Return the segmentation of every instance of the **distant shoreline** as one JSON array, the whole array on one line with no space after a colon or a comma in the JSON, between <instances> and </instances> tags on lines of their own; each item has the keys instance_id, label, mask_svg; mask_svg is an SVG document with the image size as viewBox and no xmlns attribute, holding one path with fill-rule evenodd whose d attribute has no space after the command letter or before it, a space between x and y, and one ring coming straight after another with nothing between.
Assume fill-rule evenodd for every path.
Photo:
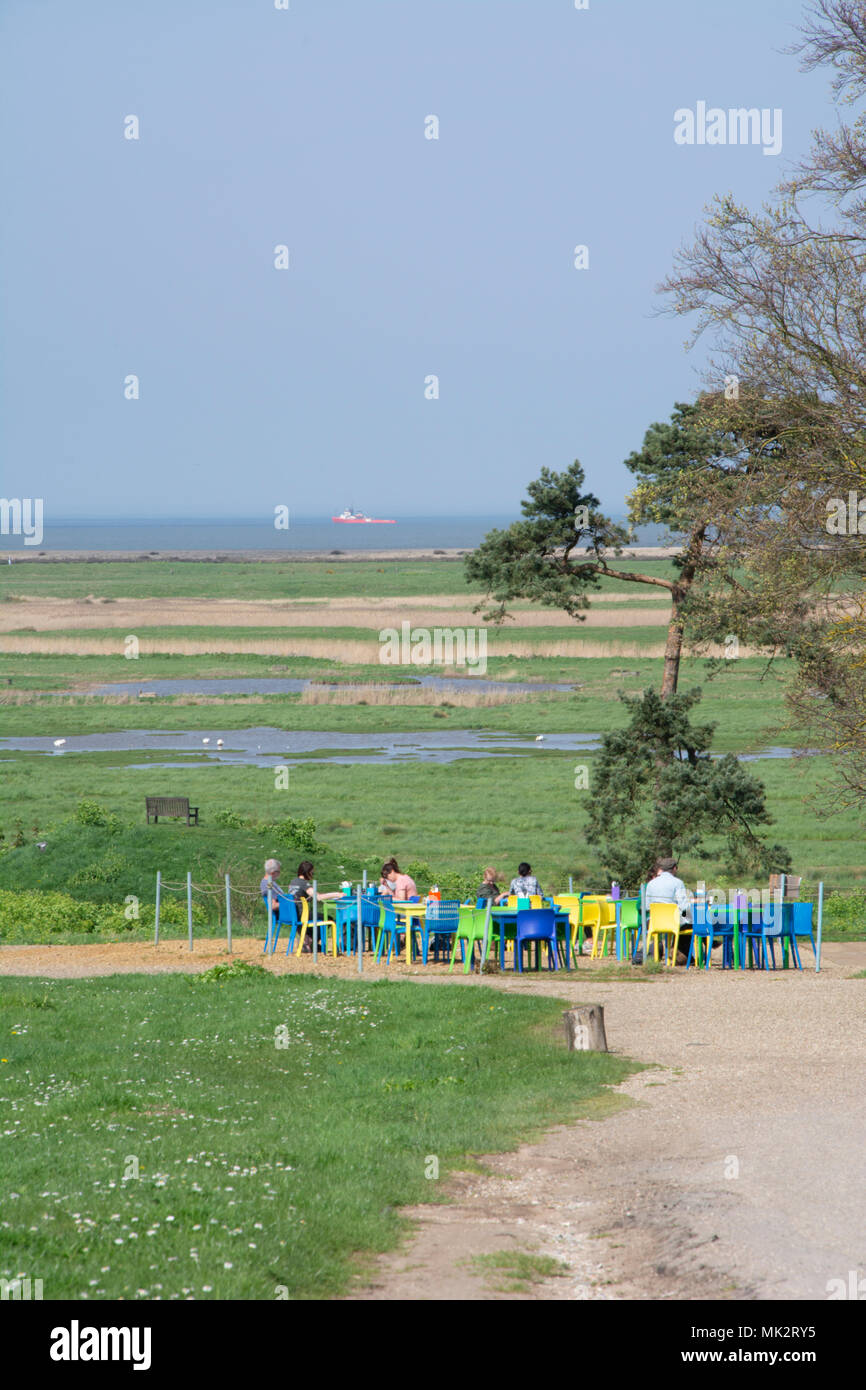
<instances>
[{"instance_id":1,"label":"distant shoreline","mask_svg":"<svg viewBox=\"0 0 866 1390\"><path fill-rule=\"evenodd\" d=\"M338 553L322 549L306 551L247 550L230 551L208 550L124 551L63 551L34 553L23 550L0 551L0 566L7 565L10 558L13 564L99 563L127 563L153 561L183 563L306 563L326 561L330 563L357 562L456 561L471 553L472 547L461 549L414 549L350 550L340 549ZM632 559L665 559L679 553L680 547L638 547L624 547L621 558ZM574 551L574 555L583 555L586 551Z\"/></svg>"}]
</instances>

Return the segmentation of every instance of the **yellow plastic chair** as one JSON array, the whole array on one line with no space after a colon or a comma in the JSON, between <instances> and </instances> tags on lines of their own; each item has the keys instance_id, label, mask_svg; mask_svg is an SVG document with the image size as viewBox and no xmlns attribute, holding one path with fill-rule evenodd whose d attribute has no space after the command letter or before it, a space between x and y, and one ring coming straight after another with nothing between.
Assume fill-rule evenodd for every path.
<instances>
[{"instance_id":1,"label":"yellow plastic chair","mask_svg":"<svg viewBox=\"0 0 866 1390\"><path fill-rule=\"evenodd\" d=\"M615 955L616 945L616 903L605 899L599 899L596 904L599 911L599 919L594 931L591 958L600 958L604 956L607 949L611 955Z\"/></svg>"},{"instance_id":2,"label":"yellow plastic chair","mask_svg":"<svg viewBox=\"0 0 866 1390\"><path fill-rule=\"evenodd\" d=\"M649 922L647 940L647 956L653 955L654 959L661 960L661 937L673 937L672 950L670 961L675 965L681 928L679 906L675 903L649 903Z\"/></svg>"},{"instance_id":3,"label":"yellow plastic chair","mask_svg":"<svg viewBox=\"0 0 866 1390\"><path fill-rule=\"evenodd\" d=\"M568 912L572 941L574 941L580 920L580 904L581 900L579 894L562 893L554 895L552 900L555 907Z\"/></svg>"},{"instance_id":4,"label":"yellow plastic chair","mask_svg":"<svg viewBox=\"0 0 866 1390\"><path fill-rule=\"evenodd\" d=\"M306 897L301 900L301 925L298 937L298 943L295 949L295 954L299 955L302 953L308 927L313 927L309 920L310 914L310 903ZM336 922L326 918L320 918L318 926L325 926L325 954L328 954L328 942L329 932L332 932L330 953L336 958L337 954L337 933Z\"/></svg>"},{"instance_id":5,"label":"yellow plastic chair","mask_svg":"<svg viewBox=\"0 0 866 1390\"><path fill-rule=\"evenodd\" d=\"M575 954L579 954L583 937L583 929L590 926L594 937L599 925L601 914L600 904L597 900L584 898L581 903L578 911L576 924L572 926L572 949Z\"/></svg>"}]
</instances>

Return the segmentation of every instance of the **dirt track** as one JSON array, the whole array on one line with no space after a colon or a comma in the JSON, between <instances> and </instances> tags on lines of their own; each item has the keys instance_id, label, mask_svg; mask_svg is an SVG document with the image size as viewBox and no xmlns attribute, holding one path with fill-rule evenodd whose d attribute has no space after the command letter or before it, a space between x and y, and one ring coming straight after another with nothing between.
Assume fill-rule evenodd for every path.
<instances>
[{"instance_id":1,"label":"dirt track","mask_svg":"<svg viewBox=\"0 0 866 1390\"><path fill-rule=\"evenodd\" d=\"M544 977L484 976L424 972L434 982L537 992L604 1004L610 1048L651 1065L619 1089L636 1104L604 1119L562 1126L515 1153L481 1158L491 1176L460 1175L451 1183L451 1205L415 1208L416 1235L401 1253L381 1259L373 1285L356 1296L370 1299L478 1299L532 1297L563 1299L690 1298L823 1299L830 1279L866 1274L866 1168L863 1139L866 1116L866 980L850 978L866 966L866 945L826 945L823 971L767 973L681 972L642 983L602 982L585 961L578 981ZM180 941L160 945L0 948L0 974L65 976L206 968L221 952L220 942L197 943L192 958ZM517 1249L551 1254L569 1265L568 1276L547 1281L527 1295L496 1293L465 1262L472 1254ZM277 955L267 963L278 972L313 966ZM261 943L238 940L236 954L261 960ZM420 977L400 966L391 977ZM340 962L336 973L354 975L354 967Z\"/></svg>"}]
</instances>

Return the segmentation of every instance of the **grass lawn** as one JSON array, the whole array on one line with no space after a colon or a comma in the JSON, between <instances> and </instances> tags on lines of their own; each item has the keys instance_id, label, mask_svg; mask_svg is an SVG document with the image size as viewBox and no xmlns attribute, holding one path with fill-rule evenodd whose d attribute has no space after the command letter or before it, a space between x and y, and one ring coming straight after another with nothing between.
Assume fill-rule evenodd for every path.
<instances>
[{"instance_id":1,"label":"grass lawn","mask_svg":"<svg viewBox=\"0 0 866 1390\"><path fill-rule=\"evenodd\" d=\"M469 594L462 560L347 561L329 562L176 562L153 560L141 562L100 562L26 563L4 566L0 574L0 600L14 602L15 596L78 598L208 597L233 599L337 598L362 594L371 597L410 596L436 594ZM619 569L666 577L675 574L670 560L637 561L626 559L616 564ZM645 592L629 582L608 580L599 588L598 593Z\"/></svg>"},{"instance_id":2,"label":"grass lawn","mask_svg":"<svg viewBox=\"0 0 866 1390\"><path fill-rule=\"evenodd\" d=\"M0 1190L0 1276L42 1278L45 1299L255 1299L328 1297L341 1293L371 1253L395 1248L407 1228L399 1210L403 1204L442 1200L442 1180L470 1156L512 1148L547 1124L606 1110L602 1089L626 1076L631 1065L605 1054L568 1054L560 1037L561 1001L507 996L478 988L326 980L314 976L280 977L225 966L208 978L131 976L75 981L0 980L0 1098L4 1119Z\"/></svg>"}]
</instances>

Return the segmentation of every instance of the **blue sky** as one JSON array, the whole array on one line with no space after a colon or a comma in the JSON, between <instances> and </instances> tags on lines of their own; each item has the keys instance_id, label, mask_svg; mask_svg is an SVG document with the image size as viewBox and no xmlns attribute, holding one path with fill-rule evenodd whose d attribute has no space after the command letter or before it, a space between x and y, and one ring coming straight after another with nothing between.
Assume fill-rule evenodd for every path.
<instances>
[{"instance_id":1,"label":"blue sky","mask_svg":"<svg viewBox=\"0 0 866 1390\"><path fill-rule=\"evenodd\" d=\"M621 463L653 422L696 393L703 352L685 353L686 323L658 316L655 289L716 191L757 205L809 143L812 128L835 121L825 74L802 75L797 59L783 53L805 11L800 1L591 0L588 12L561 0L294 0L285 12L268 0L5 0L0 9L3 204L0 231L4 331L0 495L44 498L46 517L262 517L284 502L295 515L330 514L350 502L378 516L512 513L543 464L559 470L579 456L593 491L618 512L631 479ZM711 106L782 108L784 144L778 159L753 146L676 146L673 112L703 100ZM589 245L589 270L574 270L573 247ZM290 269L274 269L274 246L289 246ZM124 139L124 117L139 117L140 139ZM139 376L139 400L123 398L127 375ZM439 400L425 400L425 377L439 376ZM438 116L439 140L425 140L425 117Z\"/></svg>"}]
</instances>

